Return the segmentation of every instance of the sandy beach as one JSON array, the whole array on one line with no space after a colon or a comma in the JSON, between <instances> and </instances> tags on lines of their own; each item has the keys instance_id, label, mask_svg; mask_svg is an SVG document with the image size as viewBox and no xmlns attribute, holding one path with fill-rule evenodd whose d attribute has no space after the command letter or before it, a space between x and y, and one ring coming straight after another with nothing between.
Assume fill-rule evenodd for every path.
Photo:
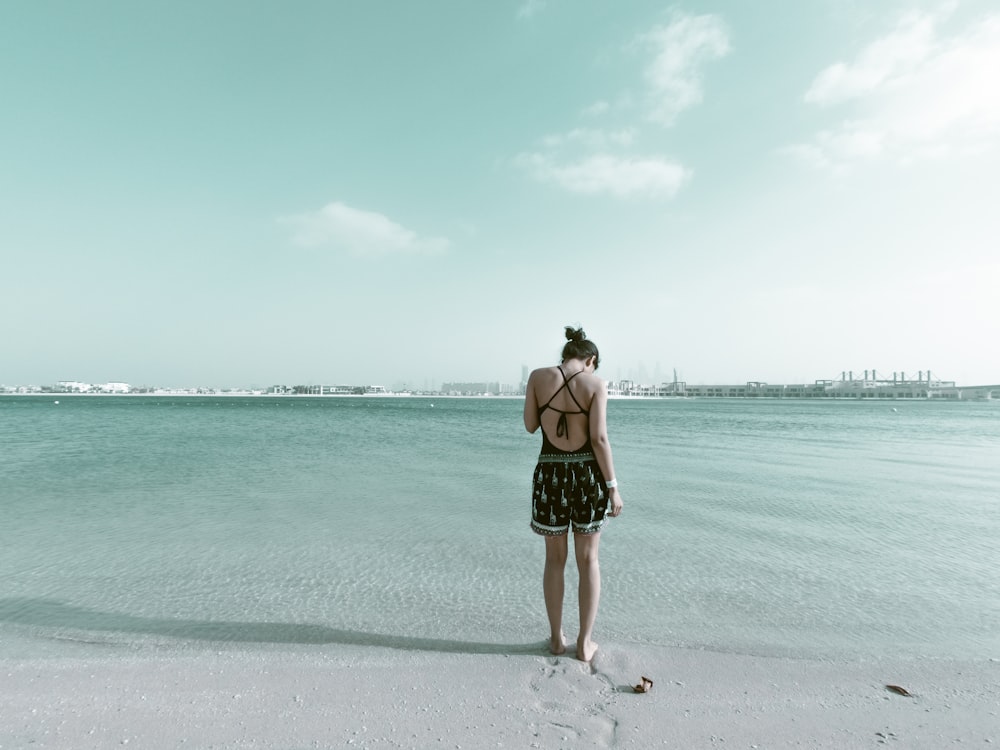
<instances>
[{"instance_id":1,"label":"sandy beach","mask_svg":"<svg viewBox=\"0 0 1000 750\"><path fill-rule=\"evenodd\" d=\"M484 644L400 642L399 647L336 644L295 651L244 651L228 647L181 656L142 651L129 655L4 661L0 713L0 748L324 748L575 748L579 747L766 748L940 748L954 745L983 747L1000 742L1000 659L965 662L945 660L826 662L611 644L604 645L591 666L567 656L546 656L541 645L484 648ZM646 695L632 691L643 675L655 683ZM886 689L888 683L910 691L909 698Z\"/></svg>"}]
</instances>

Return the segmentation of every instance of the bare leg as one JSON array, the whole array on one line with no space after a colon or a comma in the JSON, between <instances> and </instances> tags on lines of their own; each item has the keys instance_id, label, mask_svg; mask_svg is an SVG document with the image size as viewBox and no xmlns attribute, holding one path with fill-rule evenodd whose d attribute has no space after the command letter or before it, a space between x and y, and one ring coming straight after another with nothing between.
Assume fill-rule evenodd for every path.
<instances>
[{"instance_id":1,"label":"bare leg","mask_svg":"<svg viewBox=\"0 0 1000 750\"><path fill-rule=\"evenodd\" d=\"M565 639L562 629L562 613L564 593L564 572L568 554L567 533L559 536L545 536L546 556L543 581L544 598L550 626L550 642L549 649L552 654L559 655L566 651Z\"/></svg>"},{"instance_id":2,"label":"bare leg","mask_svg":"<svg viewBox=\"0 0 1000 750\"><path fill-rule=\"evenodd\" d=\"M580 630L577 642L577 658L585 662L590 662L599 647L592 640L593 628L600 599L601 581L598 554L600 532L592 534L575 534L574 538L576 559L579 573L579 602Z\"/></svg>"}]
</instances>

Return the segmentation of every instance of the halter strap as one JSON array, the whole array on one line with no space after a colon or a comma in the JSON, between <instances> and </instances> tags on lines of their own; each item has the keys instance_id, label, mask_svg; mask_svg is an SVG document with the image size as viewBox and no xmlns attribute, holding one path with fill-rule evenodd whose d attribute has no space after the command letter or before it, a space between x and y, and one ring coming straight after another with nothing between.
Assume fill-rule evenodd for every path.
<instances>
[{"instance_id":1,"label":"halter strap","mask_svg":"<svg viewBox=\"0 0 1000 750\"><path fill-rule=\"evenodd\" d=\"M545 409L550 409L559 413L560 416L557 422L556 437L565 437L568 433L567 414L589 414L588 410L584 409L575 396L572 390L569 386L570 381L584 370L580 370L567 377L560 364L558 369L564 380L563 384L555 391L547 402L539 408L539 416ZM551 405L552 400L564 389L568 392L571 398L578 408L578 412L567 412Z\"/></svg>"}]
</instances>

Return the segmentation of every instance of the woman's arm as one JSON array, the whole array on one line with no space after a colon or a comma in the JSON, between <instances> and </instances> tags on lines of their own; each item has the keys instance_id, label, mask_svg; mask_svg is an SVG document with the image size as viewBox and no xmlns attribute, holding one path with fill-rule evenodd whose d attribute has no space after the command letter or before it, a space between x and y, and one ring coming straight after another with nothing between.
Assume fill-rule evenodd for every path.
<instances>
[{"instance_id":1,"label":"woman's arm","mask_svg":"<svg viewBox=\"0 0 1000 750\"><path fill-rule=\"evenodd\" d=\"M526 388L523 419L526 430L530 433L536 432L540 425L537 400L535 389L536 371L533 371L529 376Z\"/></svg>"},{"instance_id":2,"label":"woman's arm","mask_svg":"<svg viewBox=\"0 0 1000 750\"><path fill-rule=\"evenodd\" d=\"M616 479L611 446L607 431L606 421L608 396L606 383L602 380L599 387L592 400L590 412L590 435L594 454L600 468L606 480ZM618 516L622 510L623 502L618 487L609 488L609 495L611 502L610 516Z\"/></svg>"}]
</instances>

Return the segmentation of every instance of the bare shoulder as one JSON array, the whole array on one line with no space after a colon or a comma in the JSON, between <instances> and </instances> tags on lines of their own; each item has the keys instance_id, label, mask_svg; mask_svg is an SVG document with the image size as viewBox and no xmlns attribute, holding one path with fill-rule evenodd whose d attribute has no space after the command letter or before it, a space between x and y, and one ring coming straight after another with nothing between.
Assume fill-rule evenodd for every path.
<instances>
[{"instance_id":1,"label":"bare shoulder","mask_svg":"<svg viewBox=\"0 0 1000 750\"><path fill-rule=\"evenodd\" d=\"M543 368L538 368L532 371L529 376L529 382L544 382L553 379L556 375L558 371L558 367L547 367Z\"/></svg>"},{"instance_id":2,"label":"bare shoulder","mask_svg":"<svg viewBox=\"0 0 1000 750\"><path fill-rule=\"evenodd\" d=\"M606 381L595 374L590 373L586 373L579 378L583 387L589 398L593 398L606 393Z\"/></svg>"}]
</instances>

